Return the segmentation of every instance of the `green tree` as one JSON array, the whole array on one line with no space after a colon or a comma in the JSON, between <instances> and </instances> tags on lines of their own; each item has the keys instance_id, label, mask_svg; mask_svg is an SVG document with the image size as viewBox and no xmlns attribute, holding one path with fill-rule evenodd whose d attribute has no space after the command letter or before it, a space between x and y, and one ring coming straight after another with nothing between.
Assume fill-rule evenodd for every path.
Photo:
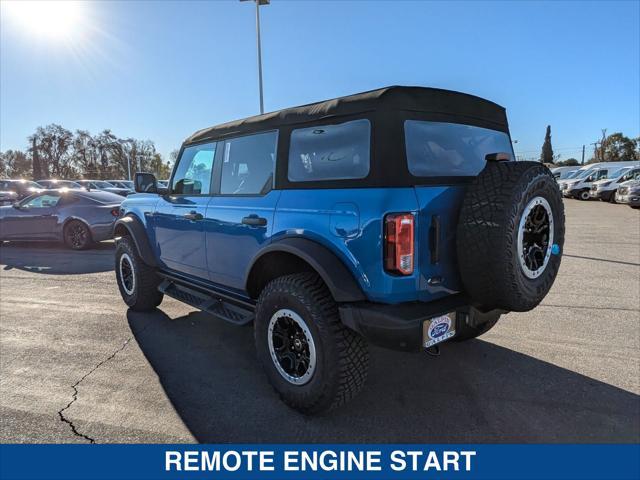
<instances>
[{"instance_id":1,"label":"green tree","mask_svg":"<svg viewBox=\"0 0 640 480\"><path fill-rule=\"evenodd\" d=\"M543 144L540 158L540 162L545 163L553 163L554 157L551 141L551 128L549 124L546 129L545 139Z\"/></svg>"},{"instance_id":2,"label":"green tree","mask_svg":"<svg viewBox=\"0 0 640 480\"><path fill-rule=\"evenodd\" d=\"M568 160L556 162L556 164L558 167L565 166L576 166L580 165L579 161L577 159L573 158L569 158Z\"/></svg>"},{"instance_id":3,"label":"green tree","mask_svg":"<svg viewBox=\"0 0 640 480\"><path fill-rule=\"evenodd\" d=\"M168 179L171 173L171 169L170 162L164 162L162 157L160 153L155 153L150 163L150 170L157 178L161 180Z\"/></svg>"},{"instance_id":4,"label":"green tree","mask_svg":"<svg viewBox=\"0 0 640 480\"><path fill-rule=\"evenodd\" d=\"M0 177L17 178L31 178L31 159L24 152L17 150L8 150L0 154Z\"/></svg>"},{"instance_id":5,"label":"green tree","mask_svg":"<svg viewBox=\"0 0 640 480\"><path fill-rule=\"evenodd\" d=\"M640 154L639 150L640 144L640 139L632 139L623 135L622 133L618 132L608 136L602 141L601 145L597 147L595 157L601 159L606 162L611 162L633 160L640 160Z\"/></svg>"}]
</instances>

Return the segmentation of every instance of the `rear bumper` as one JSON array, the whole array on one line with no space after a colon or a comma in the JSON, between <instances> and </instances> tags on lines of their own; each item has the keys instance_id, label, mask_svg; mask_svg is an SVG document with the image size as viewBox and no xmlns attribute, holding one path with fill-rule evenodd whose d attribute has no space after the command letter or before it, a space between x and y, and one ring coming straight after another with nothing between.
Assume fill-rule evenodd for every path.
<instances>
[{"instance_id":1,"label":"rear bumper","mask_svg":"<svg viewBox=\"0 0 640 480\"><path fill-rule=\"evenodd\" d=\"M392 305L367 302L340 305L339 309L341 318L344 324L362 335L371 343L389 349L404 351L420 351L423 347L423 325L425 321L442 315L455 313L453 320L458 332L463 323L470 325L478 325L494 316L505 312L497 311L483 313L468 304L468 299L461 295L453 295L440 300L427 303L415 302Z\"/></svg>"}]
</instances>

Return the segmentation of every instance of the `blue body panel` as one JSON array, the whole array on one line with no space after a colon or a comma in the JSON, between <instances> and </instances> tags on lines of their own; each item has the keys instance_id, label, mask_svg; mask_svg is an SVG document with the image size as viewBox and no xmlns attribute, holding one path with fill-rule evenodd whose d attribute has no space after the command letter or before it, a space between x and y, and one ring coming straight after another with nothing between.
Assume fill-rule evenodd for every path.
<instances>
[{"instance_id":1,"label":"blue body panel","mask_svg":"<svg viewBox=\"0 0 640 480\"><path fill-rule=\"evenodd\" d=\"M156 238L157 258L165 265L171 269L187 274L207 279L208 275L206 248L204 237L204 222L187 219L184 215L198 214L204 217L211 197L207 196L166 196L161 198L157 204L153 217L153 226Z\"/></svg>"},{"instance_id":2,"label":"blue body panel","mask_svg":"<svg viewBox=\"0 0 640 480\"><path fill-rule=\"evenodd\" d=\"M346 266L370 301L392 304L415 301L428 302L458 292L461 287L456 261L455 236L458 214L464 191L462 186L426 186L422 187L285 190L274 190L263 196L184 196L176 197L139 194L128 197L123 204L126 214L132 214L141 219L147 228L148 238L161 267L246 296L244 281L252 262L266 246L285 238L303 238L317 242L332 251ZM383 219L387 213L412 212L415 216L415 266L413 275L399 276L386 273L383 263ZM439 261L433 264L429 248L431 224L434 214L440 219ZM243 225L242 218L254 215L267 219L266 226ZM191 212L202 213L203 221L184 220L183 215ZM428 281L434 278L440 280L434 285Z\"/></svg>"},{"instance_id":3,"label":"blue body panel","mask_svg":"<svg viewBox=\"0 0 640 480\"><path fill-rule=\"evenodd\" d=\"M410 188L373 188L317 190L284 190L277 207L273 236L273 241L294 236L307 238L322 244L338 255L352 273L369 300L384 303L397 303L411 301L430 301L455 292L460 288L455 259L455 244L452 240L463 191L461 187L421 187L416 189ZM415 272L408 276L396 276L385 272L383 264L383 219L388 213L411 212L416 215L415 242ZM445 221L447 238L441 242L441 261L436 265L430 265L428 243L431 214L439 214ZM429 287L426 280L435 276L441 276L444 282L437 288Z\"/></svg>"},{"instance_id":4,"label":"blue body panel","mask_svg":"<svg viewBox=\"0 0 640 480\"><path fill-rule=\"evenodd\" d=\"M262 248L266 247L270 241L274 221L274 213L281 191L274 190L263 196L214 196L209 203L206 212L204 226L207 257L208 276L202 276L215 283L236 290L244 290L245 273L250 266L252 260ZM266 226L254 226L242 224L242 218L256 216L266 219Z\"/></svg>"}]
</instances>

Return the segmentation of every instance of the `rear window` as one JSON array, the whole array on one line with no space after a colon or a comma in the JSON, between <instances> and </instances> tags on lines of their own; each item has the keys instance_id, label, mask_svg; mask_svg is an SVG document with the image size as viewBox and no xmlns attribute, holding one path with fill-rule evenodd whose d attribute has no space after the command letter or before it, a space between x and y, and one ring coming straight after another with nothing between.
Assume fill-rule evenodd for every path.
<instances>
[{"instance_id":1,"label":"rear window","mask_svg":"<svg viewBox=\"0 0 640 480\"><path fill-rule=\"evenodd\" d=\"M370 163L370 122L366 119L359 119L338 124L319 126L293 130L291 135L288 164L288 181L299 182L329 180L359 179L368 176Z\"/></svg>"},{"instance_id":2,"label":"rear window","mask_svg":"<svg viewBox=\"0 0 640 480\"><path fill-rule=\"evenodd\" d=\"M474 126L450 123L410 120L406 120L404 124L407 160L409 171L415 176L423 177L442 176L476 176L484 167L486 154L504 152L514 155L509 137L506 133Z\"/></svg>"}]
</instances>

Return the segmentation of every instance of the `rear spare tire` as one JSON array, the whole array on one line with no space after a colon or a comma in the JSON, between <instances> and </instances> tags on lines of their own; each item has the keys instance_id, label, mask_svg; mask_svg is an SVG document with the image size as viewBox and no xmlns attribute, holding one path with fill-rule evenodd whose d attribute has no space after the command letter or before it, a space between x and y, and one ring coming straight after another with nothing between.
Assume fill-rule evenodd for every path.
<instances>
[{"instance_id":1,"label":"rear spare tire","mask_svg":"<svg viewBox=\"0 0 640 480\"><path fill-rule=\"evenodd\" d=\"M457 249L460 274L465 288L474 303L484 310L499 309L511 311L528 311L538 305L546 295L553 284L559 268L564 238L564 209L560 192L552 175L546 167L536 162L487 162L486 166L469 187L462 205L457 230Z\"/></svg>"}]
</instances>

